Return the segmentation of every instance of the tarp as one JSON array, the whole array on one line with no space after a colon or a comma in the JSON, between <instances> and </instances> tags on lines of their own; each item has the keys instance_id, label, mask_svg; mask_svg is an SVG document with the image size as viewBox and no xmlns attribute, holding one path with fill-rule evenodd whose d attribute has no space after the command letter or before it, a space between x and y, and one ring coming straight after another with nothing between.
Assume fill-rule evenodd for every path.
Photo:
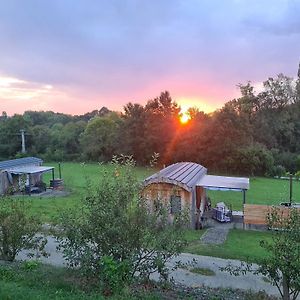
<instances>
[{"instance_id":1,"label":"tarp","mask_svg":"<svg viewBox=\"0 0 300 300\"><path fill-rule=\"evenodd\" d=\"M216 176L214 175L204 175L197 183L196 185L211 190L232 191L241 191L248 190L249 188L249 178L235 177Z\"/></svg>"},{"instance_id":2,"label":"tarp","mask_svg":"<svg viewBox=\"0 0 300 300\"><path fill-rule=\"evenodd\" d=\"M14 168L14 169L9 171L10 173L15 174L30 174L41 173L48 172L54 169L54 167L40 166L26 166L28 167L24 167Z\"/></svg>"}]
</instances>

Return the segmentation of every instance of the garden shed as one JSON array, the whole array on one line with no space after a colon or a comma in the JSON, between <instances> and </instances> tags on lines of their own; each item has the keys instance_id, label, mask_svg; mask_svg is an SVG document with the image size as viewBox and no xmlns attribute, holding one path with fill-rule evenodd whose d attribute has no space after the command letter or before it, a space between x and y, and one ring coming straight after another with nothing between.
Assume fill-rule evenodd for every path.
<instances>
[{"instance_id":1,"label":"garden shed","mask_svg":"<svg viewBox=\"0 0 300 300\"><path fill-rule=\"evenodd\" d=\"M246 192L249 188L249 178L207 175L207 169L199 164L191 162L180 162L171 165L163 169L144 180L143 185L144 185L142 193L149 205L151 211L154 211L158 203L162 203L170 207L169 212L170 221L172 221L175 213L183 209L188 208L190 216L191 227L197 228L201 227L201 217L205 210L207 202L206 194L206 190L239 191L243 193L243 201L245 204L246 198Z\"/></svg>"},{"instance_id":2,"label":"garden shed","mask_svg":"<svg viewBox=\"0 0 300 300\"><path fill-rule=\"evenodd\" d=\"M197 183L207 172L206 168L199 164L191 162L178 162L167 167L147 178L143 182L144 186L142 194L146 198L151 210L155 210L157 203L161 201L166 205L170 205L170 218L171 222L175 213L183 209L188 208L190 213L190 219L192 227L199 225L200 212L204 211L205 199L205 190L201 187L197 187Z\"/></svg>"},{"instance_id":3,"label":"garden shed","mask_svg":"<svg viewBox=\"0 0 300 300\"><path fill-rule=\"evenodd\" d=\"M42 182L42 174L46 172L51 172L54 178L54 167L50 167L42 166L43 160L35 157L26 157L17 159L2 161L0 163L0 195L4 194L9 191L10 187L14 191L26 189L29 194L33 191L38 189L37 185Z\"/></svg>"}]
</instances>

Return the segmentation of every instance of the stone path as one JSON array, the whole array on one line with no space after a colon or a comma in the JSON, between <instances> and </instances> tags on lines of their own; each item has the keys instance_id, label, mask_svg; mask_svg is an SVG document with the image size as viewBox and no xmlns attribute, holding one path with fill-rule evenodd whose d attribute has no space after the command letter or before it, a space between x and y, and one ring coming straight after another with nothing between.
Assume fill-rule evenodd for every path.
<instances>
[{"instance_id":1,"label":"stone path","mask_svg":"<svg viewBox=\"0 0 300 300\"><path fill-rule=\"evenodd\" d=\"M200 239L202 243L207 244L221 244L225 242L230 228L229 226L224 226L227 224L223 224L225 225L221 227L221 226L214 227L207 229L207 230Z\"/></svg>"}]
</instances>

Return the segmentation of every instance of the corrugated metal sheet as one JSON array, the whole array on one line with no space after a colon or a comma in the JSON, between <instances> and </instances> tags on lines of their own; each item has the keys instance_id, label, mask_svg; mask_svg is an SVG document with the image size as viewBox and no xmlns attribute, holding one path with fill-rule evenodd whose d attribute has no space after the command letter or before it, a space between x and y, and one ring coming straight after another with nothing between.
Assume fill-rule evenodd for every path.
<instances>
[{"instance_id":1,"label":"corrugated metal sheet","mask_svg":"<svg viewBox=\"0 0 300 300\"><path fill-rule=\"evenodd\" d=\"M44 160L34 157L24 157L26 158L21 158L12 160L8 160L0 162L0 170L10 170L16 167L19 167L29 165L41 165L43 161Z\"/></svg>"},{"instance_id":2,"label":"corrugated metal sheet","mask_svg":"<svg viewBox=\"0 0 300 300\"><path fill-rule=\"evenodd\" d=\"M238 191L247 190L249 189L249 178L235 177L216 176L212 175L205 175L197 182L197 186L201 186L207 189L222 190L234 190Z\"/></svg>"},{"instance_id":3,"label":"corrugated metal sheet","mask_svg":"<svg viewBox=\"0 0 300 300\"><path fill-rule=\"evenodd\" d=\"M144 185L146 186L153 183L167 183L174 184L180 186L190 192L203 175L207 174L207 169L201 165L196 163L190 162L180 162L171 165L165 168L149 177L144 180Z\"/></svg>"},{"instance_id":4,"label":"corrugated metal sheet","mask_svg":"<svg viewBox=\"0 0 300 300\"><path fill-rule=\"evenodd\" d=\"M13 173L11 174L28 174L43 173L51 171L55 168L54 167L40 166L24 166L26 167L21 167L15 168L9 172Z\"/></svg>"}]
</instances>

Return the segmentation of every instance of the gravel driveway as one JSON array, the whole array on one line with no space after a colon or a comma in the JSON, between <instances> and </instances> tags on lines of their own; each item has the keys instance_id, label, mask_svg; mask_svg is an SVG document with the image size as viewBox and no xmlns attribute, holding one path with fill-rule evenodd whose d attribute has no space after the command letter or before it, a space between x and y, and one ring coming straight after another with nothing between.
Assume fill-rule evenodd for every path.
<instances>
[{"instance_id":1,"label":"gravel driveway","mask_svg":"<svg viewBox=\"0 0 300 300\"><path fill-rule=\"evenodd\" d=\"M219 287L247 290L251 290L257 292L262 290L271 295L279 295L279 294L276 288L263 280L261 276L250 274L236 277L226 272L220 272L219 267L225 267L229 262L233 265L240 265L240 261L236 260L231 260L205 256L194 255L192 254L183 253L171 260L169 264L170 270L178 262L185 264L189 263L193 261L193 267L208 268L215 272L215 276L206 276L190 272L190 271L185 268L178 268L174 271L171 272L170 276L174 278L175 283L179 283L188 287L200 287L203 285L214 288ZM61 252L56 250L57 242L52 236L47 236L48 242L46 246L46 250L51 256L47 258L41 258L42 262L56 266L65 266L66 262L63 257ZM17 255L17 259L22 260L28 259L25 251ZM154 274L153 279L158 279L158 275Z\"/></svg>"}]
</instances>

